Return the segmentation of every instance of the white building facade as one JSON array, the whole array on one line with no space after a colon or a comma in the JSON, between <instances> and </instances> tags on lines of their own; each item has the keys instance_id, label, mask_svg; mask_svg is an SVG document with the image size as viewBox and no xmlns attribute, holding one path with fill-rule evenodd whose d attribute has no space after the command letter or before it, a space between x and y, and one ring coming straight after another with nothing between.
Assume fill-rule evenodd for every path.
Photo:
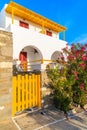
<instances>
[{"instance_id":1,"label":"white building facade","mask_svg":"<svg viewBox=\"0 0 87 130\"><path fill-rule=\"evenodd\" d=\"M17 65L21 65L22 67L21 69L29 71L32 70L45 70L47 66L48 65L52 63L56 63L57 58L58 60L58 55L61 55L62 49L62 48L66 47L67 42L59 39L59 33L65 31L66 29L66 28L44 17L14 2L10 2L10 3L4 6L0 13L0 28L9 32L12 32L13 36L13 60Z\"/></svg>"}]
</instances>

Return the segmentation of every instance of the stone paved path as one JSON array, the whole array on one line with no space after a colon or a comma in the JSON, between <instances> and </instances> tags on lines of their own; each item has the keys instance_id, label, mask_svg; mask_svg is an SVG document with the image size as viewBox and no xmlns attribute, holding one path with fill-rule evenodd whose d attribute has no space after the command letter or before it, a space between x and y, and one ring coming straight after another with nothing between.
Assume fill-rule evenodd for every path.
<instances>
[{"instance_id":1,"label":"stone paved path","mask_svg":"<svg viewBox=\"0 0 87 130\"><path fill-rule=\"evenodd\" d=\"M18 129L13 122L12 119L7 119L9 120L1 121L0 122L0 130L18 130Z\"/></svg>"},{"instance_id":2,"label":"stone paved path","mask_svg":"<svg viewBox=\"0 0 87 130\"><path fill-rule=\"evenodd\" d=\"M20 126L20 130L87 130L87 112L81 112L76 115L72 115L72 117L69 117L69 120L66 119L64 115L64 114L59 111L55 109L48 109L44 111L41 110L37 112L32 113L22 116L18 116L20 117L15 118L15 122L19 125L17 126Z\"/></svg>"}]
</instances>

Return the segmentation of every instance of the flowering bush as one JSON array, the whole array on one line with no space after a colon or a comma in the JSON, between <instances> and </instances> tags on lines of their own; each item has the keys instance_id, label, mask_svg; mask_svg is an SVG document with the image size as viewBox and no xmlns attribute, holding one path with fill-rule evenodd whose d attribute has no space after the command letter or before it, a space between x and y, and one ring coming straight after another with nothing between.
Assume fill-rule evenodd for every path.
<instances>
[{"instance_id":1,"label":"flowering bush","mask_svg":"<svg viewBox=\"0 0 87 130\"><path fill-rule=\"evenodd\" d=\"M71 100L70 96L71 92L71 87L69 87L67 86L67 82L66 75L67 71L66 67L64 67L60 69L58 67L54 69L50 69L48 72L48 77L50 78L50 82L53 89L54 98L54 102L55 106L61 110L62 110L66 113L70 108L70 104Z\"/></svg>"},{"instance_id":2,"label":"flowering bush","mask_svg":"<svg viewBox=\"0 0 87 130\"><path fill-rule=\"evenodd\" d=\"M73 95L72 96L73 102L77 102L76 103L81 105L83 107L85 105L86 101L87 84L87 44L83 45L77 44L78 45L73 44L71 47L71 49L69 50L65 48L63 49L64 53L67 53L68 54L67 59L67 63L68 67L67 72L66 78L67 76L67 80L71 80L68 82L71 82L72 91Z\"/></svg>"},{"instance_id":3,"label":"flowering bush","mask_svg":"<svg viewBox=\"0 0 87 130\"><path fill-rule=\"evenodd\" d=\"M60 56L58 63L62 66L60 70L59 68L61 67L54 69L52 69L48 71L48 76L51 80L51 85L53 86L54 92L54 102L56 106L57 107L66 112L70 107L70 105L74 103L78 104L82 107L86 104L87 88L87 44L83 45L77 44L78 45L72 44L71 48L69 50L68 47L67 47L63 49L63 53L65 56L61 58Z\"/></svg>"}]
</instances>

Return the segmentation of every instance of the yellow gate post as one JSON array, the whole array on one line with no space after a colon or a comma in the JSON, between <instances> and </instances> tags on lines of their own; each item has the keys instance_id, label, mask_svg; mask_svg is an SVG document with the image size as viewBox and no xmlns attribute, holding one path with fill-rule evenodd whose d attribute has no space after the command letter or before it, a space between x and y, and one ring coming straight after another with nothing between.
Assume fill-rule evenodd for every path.
<instances>
[{"instance_id":1,"label":"yellow gate post","mask_svg":"<svg viewBox=\"0 0 87 130\"><path fill-rule=\"evenodd\" d=\"M26 91L26 108L28 108L29 107L28 102L28 91L29 93L28 86L28 74L25 75L25 79Z\"/></svg>"},{"instance_id":2,"label":"yellow gate post","mask_svg":"<svg viewBox=\"0 0 87 130\"><path fill-rule=\"evenodd\" d=\"M37 92L38 90L37 94L37 98L38 104L37 102L39 108L40 106L41 108L41 92L40 88L41 90L40 85L40 75L38 73L37 78Z\"/></svg>"},{"instance_id":3,"label":"yellow gate post","mask_svg":"<svg viewBox=\"0 0 87 130\"><path fill-rule=\"evenodd\" d=\"M24 110L24 103L25 105L24 98L24 82L25 78L24 80L24 75L22 75L22 110Z\"/></svg>"},{"instance_id":4,"label":"yellow gate post","mask_svg":"<svg viewBox=\"0 0 87 130\"><path fill-rule=\"evenodd\" d=\"M29 107L33 106L31 104L31 75L29 75Z\"/></svg>"},{"instance_id":5,"label":"yellow gate post","mask_svg":"<svg viewBox=\"0 0 87 130\"><path fill-rule=\"evenodd\" d=\"M18 113L21 109L21 104L22 106L21 102L20 97L21 99L21 90L20 92L21 88L21 75L18 75L18 93L17 94L19 95L15 95L18 97Z\"/></svg>"}]
</instances>

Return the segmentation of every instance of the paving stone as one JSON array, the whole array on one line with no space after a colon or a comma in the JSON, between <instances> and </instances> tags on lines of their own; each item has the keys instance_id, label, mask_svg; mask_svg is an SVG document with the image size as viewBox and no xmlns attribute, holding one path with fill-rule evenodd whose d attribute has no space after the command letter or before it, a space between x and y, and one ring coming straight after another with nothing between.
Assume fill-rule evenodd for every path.
<instances>
[{"instance_id":1,"label":"paving stone","mask_svg":"<svg viewBox=\"0 0 87 130\"><path fill-rule=\"evenodd\" d=\"M0 130L18 130L18 129L13 122L12 119L8 119L8 120L1 121L0 124Z\"/></svg>"},{"instance_id":2,"label":"paving stone","mask_svg":"<svg viewBox=\"0 0 87 130\"><path fill-rule=\"evenodd\" d=\"M69 120L66 119L63 112L57 110L52 108L50 110L50 108L48 109L43 109L36 112L35 112L21 116L16 118L15 120L19 126L20 126L21 130L87 130L87 112L85 111L80 113L80 115L78 112L76 116L76 114L71 117L69 117Z\"/></svg>"}]
</instances>

